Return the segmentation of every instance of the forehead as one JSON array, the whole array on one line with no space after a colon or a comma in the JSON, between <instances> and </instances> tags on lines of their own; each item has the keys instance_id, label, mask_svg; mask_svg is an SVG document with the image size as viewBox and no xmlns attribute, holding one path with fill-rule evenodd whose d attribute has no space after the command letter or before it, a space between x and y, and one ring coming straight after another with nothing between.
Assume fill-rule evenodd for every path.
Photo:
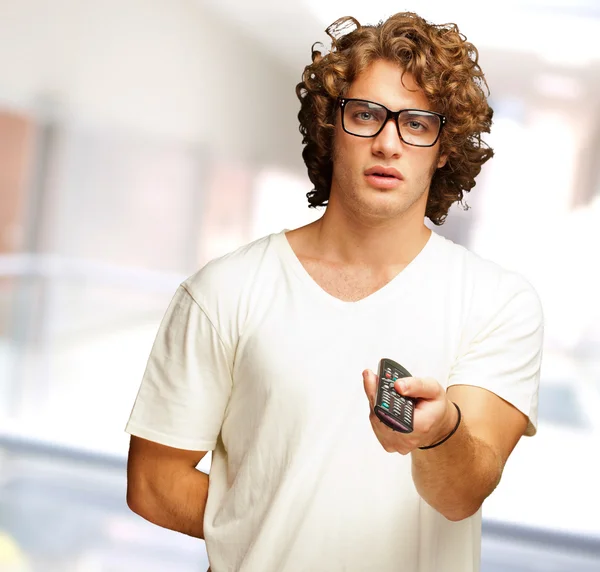
<instances>
[{"instance_id":1,"label":"forehead","mask_svg":"<svg viewBox=\"0 0 600 572\"><path fill-rule=\"evenodd\" d=\"M346 95L349 98L365 99L380 103L393 110L405 108L416 108L428 110L433 110L424 93L416 84L410 73L403 73L403 69L397 64L384 60L377 60L371 64L357 76Z\"/></svg>"}]
</instances>

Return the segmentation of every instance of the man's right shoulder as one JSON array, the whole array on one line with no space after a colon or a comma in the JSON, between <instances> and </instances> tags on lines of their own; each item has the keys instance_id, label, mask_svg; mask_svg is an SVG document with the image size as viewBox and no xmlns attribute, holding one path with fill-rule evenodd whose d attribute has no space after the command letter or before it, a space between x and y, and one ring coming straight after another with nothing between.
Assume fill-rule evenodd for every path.
<instances>
[{"instance_id":1,"label":"man's right shoulder","mask_svg":"<svg viewBox=\"0 0 600 572\"><path fill-rule=\"evenodd\" d=\"M182 283L182 287L200 304L214 306L218 299L233 301L241 297L245 289L255 283L271 278L278 262L274 244L281 233L272 233L245 244L230 252L211 260L199 270L190 276Z\"/></svg>"}]
</instances>

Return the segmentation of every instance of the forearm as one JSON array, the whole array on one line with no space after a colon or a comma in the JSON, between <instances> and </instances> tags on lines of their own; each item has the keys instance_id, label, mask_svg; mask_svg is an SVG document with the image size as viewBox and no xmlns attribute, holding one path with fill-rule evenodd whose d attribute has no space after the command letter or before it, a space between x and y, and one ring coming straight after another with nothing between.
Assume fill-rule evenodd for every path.
<instances>
[{"instance_id":1,"label":"forearm","mask_svg":"<svg viewBox=\"0 0 600 572\"><path fill-rule=\"evenodd\" d=\"M159 482L137 482L135 500L128 490L128 504L132 510L147 520L159 526L199 538L204 538L203 522L208 493L209 479L208 475L196 469L190 469L186 471L171 475L169 479L163 479Z\"/></svg>"},{"instance_id":2,"label":"forearm","mask_svg":"<svg viewBox=\"0 0 600 572\"><path fill-rule=\"evenodd\" d=\"M448 441L436 448L425 450L416 449L412 453L412 474L417 491L426 502L450 520L459 521L475 513L488 495L492 492L499 482L502 471L503 464L497 453L483 441L472 436L464 419L456 432Z\"/></svg>"}]
</instances>

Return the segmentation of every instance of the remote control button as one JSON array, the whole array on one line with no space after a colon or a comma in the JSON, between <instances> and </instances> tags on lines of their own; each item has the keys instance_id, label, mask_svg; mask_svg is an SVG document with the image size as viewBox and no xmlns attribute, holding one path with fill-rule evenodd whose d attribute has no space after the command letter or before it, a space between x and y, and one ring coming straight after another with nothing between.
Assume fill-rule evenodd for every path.
<instances>
[{"instance_id":1,"label":"remote control button","mask_svg":"<svg viewBox=\"0 0 600 572\"><path fill-rule=\"evenodd\" d=\"M387 408L385 409L389 409L389 404L385 402L382 402L382 407Z\"/></svg>"},{"instance_id":2,"label":"remote control button","mask_svg":"<svg viewBox=\"0 0 600 572\"><path fill-rule=\"evenodd\" d=\"M387 372L386 371L385 376L388 379L392 378L391 377L391 373Z\"/></svg>"}]
</instances>

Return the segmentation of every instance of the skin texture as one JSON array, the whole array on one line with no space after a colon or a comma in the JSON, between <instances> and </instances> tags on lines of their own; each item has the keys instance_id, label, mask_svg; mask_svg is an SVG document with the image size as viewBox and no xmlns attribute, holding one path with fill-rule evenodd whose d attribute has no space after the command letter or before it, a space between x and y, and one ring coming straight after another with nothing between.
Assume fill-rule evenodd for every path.
<instances>
[{"instance_id":1,"label":"skin texture","mask_svg":"<svg viewBox=\"0 0 600 572\"><path fill-rule=\"evenodd\" d=\"M400 141L395 123L390 120L376 138L361 138L350 135L342 131L341 118L336 122L331 199L335 204L334 209L328 208L330 215L340 210L357 225L375 226L391 224L415 229L422 226L428 191L434 171L445 164L446 157L438 157L439 142L432 148L420 148L407 145ZM431 110L431 106L422 92L418 89L411 76L406 74L402 86L402 72L396 65L383 61L377 61L352 83L347 98L366 99L380 103L393 110L412 108ZM376 165L395 167L403 176L404 180L397 191L390 192L373 189L364 179L365 170Z\"/></svg>"},{"instance_id":2,"label":"skin texture","mask_svg":"<svg viewBox=\"0 0 600 572\"><path fill-rule=\"evenodd\" d=\"M127 504L131 510L154 524L198 538L204 538L203 521L208 492L209 477L195 468L205 455L206 451L190 451L170 447L137 437L131 436L127 468Z\"/></svg>"}]
</instances>

